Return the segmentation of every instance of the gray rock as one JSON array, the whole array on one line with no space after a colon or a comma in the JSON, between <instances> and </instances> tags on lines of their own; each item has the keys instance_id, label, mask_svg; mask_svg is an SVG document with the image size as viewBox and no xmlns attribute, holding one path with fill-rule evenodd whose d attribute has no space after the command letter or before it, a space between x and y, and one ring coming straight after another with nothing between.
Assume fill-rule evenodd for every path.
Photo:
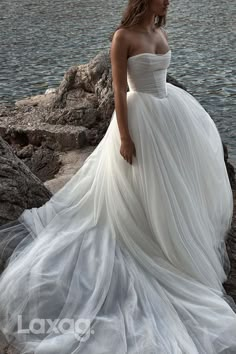
<instances>
[{"instance_id":1,"label":"gray rock","mask_svg":"<svg viewBox=\"0 0 236 354\"><path fill-rule=\"evenodd\" d=\"M223 143L224 155L224 159L227 171L231 186L232 190L236 190L236 185L235 170L234 166L230 163L228 161L228 150L227 145Z\"/></svg>"},{"instance_id":2,"label":"gray rock","mask_svg":"<svg viewBox=\"0 0 236 354\"><path fill-rule=\"evenodd\" d=\"M36 147L45 146L54 150L65 151L69 149L73 149L82 147L88 144L87 140L86 135L87 128L81 126L65 125L58 124L54 125L42 122L39 125L37 121L31 124L20 124L14 125L10 122L6 125L0 123L0 135L7 141L11 144L17 144L24 146L31 144Z\"/></svg>"},{"instance_id":3,"label":"gray rock","mask_svg":"<svg viewBox=\"0 0 236 354\"><path fill-rule=\"evenodd\" d=\"M234 203L234 212L232 221L231 228L227 236L226 243L227 252L229 256L231 266L230 273L229 273L227 281L224 283L224 287L227 293L228 294L233 297L233 298L236 304L236 188L234 191L233 189Z\"/></svg>"},{"instance_id":4,"label":"gray rock","mask_svg":"<svg viewBox=\"0 0 236 354\"><path fill-rule=\"evenodd\" d=\"M0 225L1 225L14 220L27 208L39 207L47 201L52 195L50 191L48 191L39 178L36 177L30 170L13 152L10 146L0 137L0 164L1 168L0 177Z\"/></svg>"},{"instance_id":5,"label":"gray rock","mask_svg":"<svg viewBox=\"0 0 236 354\"><path fill-rule=\"evenodd\" d=\"M42 182L44 182L50 179L54 178L55 174L59 171L60 167L59 154L58 152L48 148L40 147L34 151L34 147L30 144L25 147L21 150L16 152L17 157L21 158L22 161L28 166L32 173L38 177ZM32 156L30 154L33 148Z\"/></svg>"}]
</instances>

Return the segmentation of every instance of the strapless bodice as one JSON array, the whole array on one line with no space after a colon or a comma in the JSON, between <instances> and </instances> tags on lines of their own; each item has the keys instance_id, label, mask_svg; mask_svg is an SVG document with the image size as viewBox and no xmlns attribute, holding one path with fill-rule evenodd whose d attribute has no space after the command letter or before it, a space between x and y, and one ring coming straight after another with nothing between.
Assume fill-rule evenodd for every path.
<instances>
[{"instance_id":1,"label":"strapless bodice","mask_svg":"<svg viewBox=\"0 0 236 354\"><path fill-rule=\"evenodd\" d=\"M130 92L131 91L135 91L147 93L151 94L157 97L162 98L167 96L167 88L166 84L167 70L170 64L171 54L171 50L170 50L164 54L144 53L139 54L128 58L127 71L127 79Z\"/></svg>"}]
</instances>

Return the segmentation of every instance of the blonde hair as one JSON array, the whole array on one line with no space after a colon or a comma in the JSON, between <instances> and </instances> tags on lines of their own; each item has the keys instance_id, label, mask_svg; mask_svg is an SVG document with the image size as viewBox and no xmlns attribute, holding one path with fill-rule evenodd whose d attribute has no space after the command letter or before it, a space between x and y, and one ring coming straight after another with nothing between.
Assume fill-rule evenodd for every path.
<instances>
[{"instance_id":1,"label":"blonde hair","mask_svg":"<svg viewBox=\"0 0 236 354\"><path fill-rule=\"evenodd\" d=\"M111 41L116 31L121 28L127 28L131 27L140 23L145 15L148 9L149 1L151 0L129 0L128 4L123 13L123 15L121 21L119 25L110 37ZM166 23L166 15L162 16L157 16L155 23L156 26L159 27L164 26Z\"/></svg>"}]
</instances>

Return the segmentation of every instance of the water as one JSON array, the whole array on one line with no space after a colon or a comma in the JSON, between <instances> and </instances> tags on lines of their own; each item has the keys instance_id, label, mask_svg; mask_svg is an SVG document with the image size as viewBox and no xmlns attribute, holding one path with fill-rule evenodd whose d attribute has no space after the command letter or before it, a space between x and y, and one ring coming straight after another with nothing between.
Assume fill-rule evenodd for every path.
<instances>
[{"instance_id":1,"label":"water","mask_svg":"<svg viewBox=\"0 0 236 354\"><path fill-rule=\"evenodd\" d=\"M110 46L108 36L118 23L126 1L106 0L53 0L0 0L0 103L10 103L25 97L45 92L46 88L57 87L63 77L64 73L70 66L85 63L92 58L101 50ZM236 129L235 106L236 80L235 57L234 53L236 28L233 20L235 9L234 1L228 0L224 1L213 0L206 2L202 0L189 2L189 0L170 0L170 4L167 17L167 27L169 43L172 53L172 60L168 72L182 82L199 101L213 118L219 130L223 141L228 145L230 160L236 164Z\"/></svg>"}]
</instances>

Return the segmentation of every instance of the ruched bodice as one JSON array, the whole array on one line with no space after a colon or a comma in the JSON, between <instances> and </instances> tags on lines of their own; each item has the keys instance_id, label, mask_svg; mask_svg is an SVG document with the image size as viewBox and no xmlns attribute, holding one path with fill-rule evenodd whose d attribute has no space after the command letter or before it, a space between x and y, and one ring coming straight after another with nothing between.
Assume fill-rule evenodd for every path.
<instances>
[{"instance_id":1,"label":"ruched bodice","mask_svg":"<svg viewBox=\"0 0 236 354\"><path fill-rule=\"evenodd\" d=\"M167 96L167 88L166 84L167 70L170 64L171 54L171 50L164 54L142 53L128 58L127 77L128 84L130 91L135 91L147 93L151 94L157 97L162 98Z\"/></svg>"}]
</instances>

